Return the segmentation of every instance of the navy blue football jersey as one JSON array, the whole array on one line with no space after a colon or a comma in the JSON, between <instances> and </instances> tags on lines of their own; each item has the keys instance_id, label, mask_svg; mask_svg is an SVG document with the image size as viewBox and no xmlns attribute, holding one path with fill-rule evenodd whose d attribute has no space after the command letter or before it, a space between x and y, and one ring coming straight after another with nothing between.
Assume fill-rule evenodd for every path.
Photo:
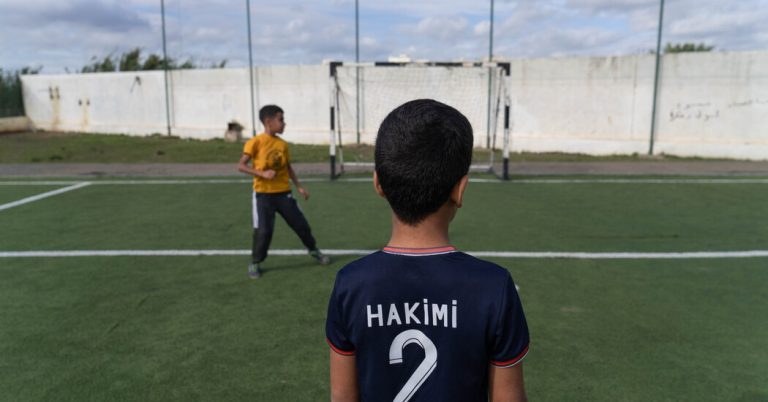
<instances>
[{"instance_id":1,"label":"navy blue football jersey","mask_svg":"<svg viewBox=\"0 0 768 402\"><path fill-rule=\"evenodd\" d=\"M355 356L360 394L362 401L488 401L488 365L508 367L519 364L528 352L529 335L521 303L509 272L500 266L473 257L447 246L433 249L406 249L389 247L351 263L338 272L329 303L326 325L327 342L336 353Z\"/></svg>"}]
</instances>

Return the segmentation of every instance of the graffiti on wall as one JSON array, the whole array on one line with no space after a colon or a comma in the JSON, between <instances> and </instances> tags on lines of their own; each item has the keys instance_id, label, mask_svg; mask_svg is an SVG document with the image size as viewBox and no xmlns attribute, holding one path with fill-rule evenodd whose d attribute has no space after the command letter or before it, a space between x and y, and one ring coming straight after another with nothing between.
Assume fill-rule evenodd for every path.
<instances>
[{"instance_id":1,"label":"graffiti on wall","mask_svg":"<svg viewBox=\"0 0 768 402\"><path fill-rule=\"evenodd\" d=\"M729 109L756 106L768 106L768 99L750 99L743 101L738 101L730 102L727 106Z\"/></svg>"},{"instance_id":2,"label":"graffiti on wall","mask_svg":"<svg viewBox=\"0 0 768 402\"><path fill-rule=\"evenodd\" d=\"M720 118L724 114L731 110L755 107L768 107L768 99L753 98L744 100L733 101L728 103L723 106L719 106L710 102L704 102L678 103L669 110L669 122L691 120L696 120L704 122Z\"/></svg>"},{"instance_id":3,"label":"graffiti on wall","mask_svg":"<svg viewBox=\"0 0 768 402\"><path fill-rule=\"evenodd\" d=\"M720 116L720 109L712 104L711 102L700 102L696 103L678 103L669 111L669 119L671 123L679 120L694 120L707 121L719 118Z\"/></svg>"}]
</instances>

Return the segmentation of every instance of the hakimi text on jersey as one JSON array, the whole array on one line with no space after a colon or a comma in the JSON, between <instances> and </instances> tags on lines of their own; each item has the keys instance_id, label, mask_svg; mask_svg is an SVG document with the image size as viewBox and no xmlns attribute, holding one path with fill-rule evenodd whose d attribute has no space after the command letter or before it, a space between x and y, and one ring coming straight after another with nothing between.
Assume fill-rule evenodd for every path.
<instances>
[{"instance_id":1,"label":"hakimi text on jersey","mask_svg":"<svg viewBox=\"0 0 768 402\"><path fill-rule=\"evenodd\" d=\"M457 328L457 315L458 305L457 300L452 300L450 307L450 317L449 314L449 305L445 304L429 303L427 299L423 299L423 302L405 303L400 304L390 303L385 317L384 312L384 307L382 304L370 305L366 305L367 327L417 324L428 326L430 325Z\"/></svg>"}]
</instances>

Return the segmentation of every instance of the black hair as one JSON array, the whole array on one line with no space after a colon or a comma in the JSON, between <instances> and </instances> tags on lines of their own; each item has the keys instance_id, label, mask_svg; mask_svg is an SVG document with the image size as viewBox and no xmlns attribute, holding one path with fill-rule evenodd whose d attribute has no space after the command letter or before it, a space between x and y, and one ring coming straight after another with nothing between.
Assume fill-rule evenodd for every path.
<instances>
[{"instance_id":1,"label":"black hair","mask_svg":"<svg viewBox=\"0 0 768 402\"><path fill-rule=\"evenodd\" d=\"M269 104L271 105L266 105L261 108L259 112L259 119L263 124L265 121L265 119L275 117L279 113L284 113L283 109L276 105Z\"/></svg>"},{"instance_id":2,"label":"black hair","mask_svg":"<svg viewBox=\"0 0 768 402\"><path fill-rule=\"evenodd\" d=\"M375 144L375 168L380 185L391 207L400 220L409 225L416 225L429 215L437 211L449 198L452 190L462 177L468 173L472 157L473 131L469 120L455 108L431 99L420 99L405 103L389 113L380 126Z\"/></svg>"}]
</instances>

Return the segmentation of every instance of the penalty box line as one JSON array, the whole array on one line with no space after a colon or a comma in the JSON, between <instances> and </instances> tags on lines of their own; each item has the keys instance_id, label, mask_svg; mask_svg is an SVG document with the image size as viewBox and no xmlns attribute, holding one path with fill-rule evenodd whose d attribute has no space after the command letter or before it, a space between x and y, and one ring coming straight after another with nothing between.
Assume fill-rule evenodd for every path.
<instances>
[{"instance_id":1,"label":"penalty box line","mask_svg":"<svg viewBox=\"0 0 768 402\"><path fill-rule=\"evenodd\" d=\"M763 258L768 257L768 250L746 250L744 251L710 251L688 252L528 252L506 251L465 251L465 253L482 258L553 259L618 259L622 260L633 259L721 259L744 258ZM12 251L0 251L0 258L37 258L80 257L118 257L193 256L246 256L251 254L251 250L191 250L171 249L169 250L68 250ZM328 249L323 251L325 254L340 256L363 256L379 250L351 249ZM307 255L307 251L300 249L279 249L268 251L271 256L292 256Z\"/></svg>"},{"instance_id":2,"label":"penalty box line","mask_svg":"<svg viewBox=\"0 0 768 402\"><path fill-rule=\"evenodd\" d=\"M82 188L93 184L89 182L81 182L76 184L63 188L47 192L8 203L0 205L0 211L8 209L40 200L46 198Z\"/></svg>"}]
</instances>

